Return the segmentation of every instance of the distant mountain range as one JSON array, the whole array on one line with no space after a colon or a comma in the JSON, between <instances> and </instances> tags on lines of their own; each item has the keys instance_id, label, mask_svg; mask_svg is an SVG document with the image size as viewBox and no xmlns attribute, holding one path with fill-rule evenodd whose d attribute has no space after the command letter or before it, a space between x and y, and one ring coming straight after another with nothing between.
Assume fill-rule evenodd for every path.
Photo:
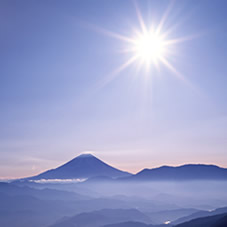
<instances>
[{"instance_id":1,"label":"distant mountain range","mask_svg":"<svg viewBox=\"0 0 227 227\"><path fill-rule=\"evenodd\" d=\"M33 188L27 187L21 187L14 185L11 183L0 183L0 227L12 227L10 226L18 227L38 227L42 226L44 227L52 223L60 217L66 215L73 215L76 211L75 207L78 207L78 200L86 199L85 197L73 192L62 191L51 189L45 189L41 190Z\"/></svg>"},{"instance_id":2,"label":"distant mountain range","mask_svg":"<svg viewBox=\"0 0 227 227\"><path fill-rule=\"evenodd\" d=\"M51 227L125 227L198 227L223 227L227 226L227 206L210 211L204 210L198 210L194 208L184 208L172 209L176 206L169 207L167 201L162 206L158 206L158 201L149 200L149 197L145 198L139 197L129 197L121 195L117 195L113 197L91 197L78 194L80 193L70 191L70 187L65 191L47 188L43 189L37 189L13 183L0 183L0 226L29 227ZM133 186L141 185L140 190L136 190L138 196L143 195L143 189L145 184L138 184L138 182L133 182L136 184L129 184L131 191ZM105 190L110 190L114 185L110 184L110 187L106 187ZM87 185L82 184L82 188L85 189ZM208 186L210 182L202 182ZM76 188L77 184L72 186Z\"/></svg>"},{"instance_id":3,"label":"distant mountain range","mask_svg":"<svg viewBox=\"0 0 227 227\"><path fill-rule=\"evenodd\" d=\"M129 176L131 175L130 173L119 170L105 163L91 154L82 154L61 166L55 169L52 169L42 173L36 176L28 178L30 180L51 179L86 179L96 177L103 177L116 178Z\"/></svg>"},{"instance_id":4,"label":"distant mountain range","mask_svg":"<svg viewBox=\"0 0 227 227\"><path fill-rule=\"evenodd\" d=\"M175 226L176 227L226 227L227 225L227 213L223 213L225 214L221 214L212 216L205 217L194 219L188 222L183 223Z\"/></svg>"},{"instance_id":5,"label":"distant mountain range","mask_svg":"<svg viewBox=\"0 0 227 227\"><path fill-rule=\"evenodd\" d=\"M128 179L133 180L227 180L227 169L218 167L218 166L213 165L195 164L188 164L180 166L176 167L168 166L163 166L158 168L150 169L145 169L138 173L132 176L128 177Z\"/></svg>"},{"instance_id":6,"label":"distant mountain range","mask_svg":"<svg viewBox=\"0 0 227 227\"><path fill-rule=\"evenodd\" d=\"M74 216L70 217L65 217L59 220L54 224L49 227L86 227L142 227L197 227L227 227L227 217L226 208L221 208L205 216L201 213L202 216L198 216L197 218L193 218L186 222L181 222L180 224L172 223L160 224L156 225L152 224L152 220L147 216L138 210L136 209L105 209L89 212L78 214Z\"/></svg>"},{"instance_id":7,"label":"distant mountain range","mask_svg":"<svg viewBox=\"0 0 227 227\"><path fill-rule=\"evenodd\" d=\"M188 222L177 225L171 227L226 227L227 225L227 213L223 213L225 214L220 214L218 215L200 218L192 220ZM105 227L167 227L172 225L165 225L167 224L159 225L148 225L144 223L129 221L131 222L126 222L113 224L102 226Z\"/></svg>"},{"instance_id":8,"label":"distant mountain range","mask_svg":"<svg viewBox=\"0 0 227 227\"><path fill-rule=\"evenodd\" d=\"M214 165L194 164L189 164L176 167L168 166L163 166L158 168L148 169L144 169L138 173L134 175L128 172L122 171L107 164L94 156L90 154L83 154L68 162L57 168L49 170L38 175L25 179L30 180L53 179L89 179L90 182L115 180L118 179L122 182L125 181L175 181L198 180L227 180L227 169L219 167Z\"/></svg>"},{"instance_id":9,"label":"distant mountain range","mask_svg":"<svg viewBox=\"0 0 227 227\"><path fill-rule=\"evenodd\" d=\"M83 213L68 218L64 218L53 225L50 227L66 227L64 226L71 227L99 227L103 226L107 224L110 224L118 222L137 221L145 223L149 223L151 222L150 218L138 210L136 209L104 209L102 210L95 211L91 212Z\"/></svg>"},{"instance_id":10,"label":"distant mountain range","mask_svg":"<svg viewBox=\"0 0 227 227\"><path fill-rule=\"evenodd\" d=\"M171 223L175 225L182 223L187 222L188 222L195 219L204 217L213 216L214 216L226 213L227 215L227 207L222 207L224 208L219 208L212 211L200 211L193 213L190 215L183 217L182 217L178 219L173 222Z\"/></svg>"},{"instance_id":11,"label":"distant mountain range","mask_svg":"<svg viewBox=\"0 0 227 227\"><path fill-rule=\"evenodd\" d=\"M151 224L149 225L144 223L138 222L128 221L130 222L124 222L115 224L111 224L103 226L104 227L151 227L155 226Z\"/></svg>"}]
</instances>

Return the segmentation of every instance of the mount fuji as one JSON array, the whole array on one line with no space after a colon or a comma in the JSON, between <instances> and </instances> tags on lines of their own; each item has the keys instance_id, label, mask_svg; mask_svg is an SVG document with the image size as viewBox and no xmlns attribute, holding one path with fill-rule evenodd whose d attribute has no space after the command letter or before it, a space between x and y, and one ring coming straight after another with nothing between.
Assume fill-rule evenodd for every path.
<instances>
[{"instance_id":1,"label":"mount fuji","mask_svg":"<svg viewBox=\"0 0 227 227\"><path fill-rule=\"evenodd\" d=\"M32 180L49 179L86 179L96 177L106 177L113 178L126 177L131 175L130 173L122 171L107 164L102 161L91 154L82 154L68 162L60 166L55 169L52 169L35 176L26 179Z\"/></svg>"}]
</instances>

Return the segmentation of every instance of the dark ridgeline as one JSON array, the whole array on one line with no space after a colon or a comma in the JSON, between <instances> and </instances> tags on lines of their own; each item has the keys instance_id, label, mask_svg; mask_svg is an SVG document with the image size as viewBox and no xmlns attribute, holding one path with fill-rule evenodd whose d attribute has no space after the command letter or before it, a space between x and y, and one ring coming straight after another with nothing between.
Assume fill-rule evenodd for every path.
<instances>
[{"instance_id":1,"label":"dark ridgeline","mask_svg":"<svg viewBox=\"0 0 227 227\"><path fill-rule=\"evenodd\" d=\"M164 166L157 168L149 169L145 169L136 174L127 178L130 180L168 180L180 181L191 180L227 180L227 169L219 167L214 165L194 164L189 164L180 166L175 167L169 166Z\"/></svg>"},{"instance_id":2,"label":"dark ridgeline","mask_svg":"<svg viewBox=\"0 0 227 227\"><path fill-rule=\"evenodd\" d=\"M172 227L227 227L227 213L219 215L217 215L208 217L200 218L184 223L175 226L174 224ZM167 227L172 225L165 225L167 224L159 225L148 225L144 223L134 222L126 222L122 223L119 223L102 226L105 227L156 227Z\"/></svg>"},{"instance_id":3,"label":"dark ridgeline","mask_svg":"<svg viewBox=\"0 0 227 227\"><path fill-rule=\"evenodd\" d=\"M191 208L181 208L177 209L170 209L162 210L155 212L151 212L147 213L154 223L163 223L167 221L167 220L171 222L172 222L179 219L183 217L187 217L193 214L197 213L201 211L202 213L202 210L195 209Z\"/></svg>"},{"instance_id":4,"label":"dark ridgeline","mask_svg":"<svg viewBox=\"0 0 227 227\"><path fill-rule=\"evenodd\" d=\"M110 224L118 222L137 221L145 223L151 223L151 222L150 218L141 212L135 209L105 209L101 210L95 211L92 212L79 214L75 216L69 218L65 218L61 221L59 221L55 224L50 227L54 227L75 226L80 226L80 227L84 226L89 227L99 227L108 224Z\"/></svg>"},{"instance_id":5,"label":"dark ridgeline","mask_svg":"<svg viewBox=\"0 0 227 227\"><path fill-rule=\"evenodd\" d=\"M183 223L175 226L176 227L227 227L227 213L223 213L225 214L221 214L212 216L204 217L192 220L188 222Z\"/></svg>"},{"instance_id":6,"label":"dark ridgeline","mask_svg":"<svg viewBox=\"0 0 227 227\"><path fill-rule=\"evenodd\" d=\"M165 224L155 225L142 223L140 222L135 222L129 221L131 222L126 222L113 224L102 226L103 227L169 227L173 225Z\"/></svg>"},{"instance_id":7,"label":"dark ridgeline","mask_svg":"<svg viewBox=\"0 0 227 227\"><path fill-rule=\"evenodd\" d=\"M129 221L131 222L126 222L114 224L111 224L103 226L104 227L152 227L155 225L150 225L143 223L139 222L135 222Z\"/></svg>"},{"instance_id":8,"label":"dark ridgeline","mask_svg":"<svg viewBox=\"0 0 227 227\"><path fill-rule=\"evenodd\" d=\"M213 216L225 213L227 213L227 207L222 207L224 208L219 208L212 211L202 211L194 212L193 214L186 216L180 218L174 221L173 224L176 225L180 223L188 222L188 221L198 218L204 217Z\"/></svg>"}]
</instances>

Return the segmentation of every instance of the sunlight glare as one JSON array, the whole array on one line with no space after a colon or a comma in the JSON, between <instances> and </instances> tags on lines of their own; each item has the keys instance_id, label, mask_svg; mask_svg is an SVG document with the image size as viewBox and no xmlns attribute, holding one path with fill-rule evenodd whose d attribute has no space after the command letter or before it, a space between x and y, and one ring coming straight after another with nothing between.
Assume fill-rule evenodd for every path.
<instances>
[{"instance_id":1,"label":"sunlight glare","mask_svg":"<svg viewBox=\"0 0 227 227\"><path fill-rule=\"evenodd\" d=\"M123 54L128 58L123 64L118 67L111 73L105 79L100 86L104 86L109 83L123 71L133 64L136 66L136 70L137 72L144 68L145 72L141 75L144 75L145 80L150 79L152 75L154 75L156 70L160 73L160 68L163 66L169 70L174 76L192 86L187 80L174 66L171 62L177 55L177 44L190 40L198 36L198 35L171 38L171 34L174 30L173 28L177 25L173 25L168 27L164 24L168 20L168 16L172 7L172 4L167 10L162 17L159 23L154 24L151 20L150 23L145 23L142 13L140 11L138 6L136 4L136 11L140 27L133 27L133 33L129 34L126 36L120 33L117 33L103 29L98 28L99 31L104 33L107 35L122 41L125 45L118 51Z\"/></svg>"},{"instance_id":2,"label":"sunlight glare","mask_svg":"<svg viewBox=\"0 0 227 227\"><path fill-rule=\"evenodd\" d=\"M163 57L164 57L165 51L165 43L163 38L158 34L152 31L141 34L134 40L134 46L133 50L135 55L141 60L146 63L149 64L153 62L158 62L156 61Z\"/></svg>"}]
</instances>

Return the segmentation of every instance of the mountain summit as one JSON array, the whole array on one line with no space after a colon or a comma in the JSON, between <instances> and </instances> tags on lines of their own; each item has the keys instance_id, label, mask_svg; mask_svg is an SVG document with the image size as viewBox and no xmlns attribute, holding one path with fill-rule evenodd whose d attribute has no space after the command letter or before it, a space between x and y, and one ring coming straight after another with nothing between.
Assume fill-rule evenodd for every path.
<instances>
[{"instance_id":1,"label":"mountain summit","mask_svg":"<svg viewBox=\"0 0 227 227\"><path fill-rule=\"evenodd\" d=\"M105 163L91 154L89 154L85 153L78 156L70 161L55 169L52 169L30 178L28 178L33 180L46 179L85 179L94 177L98 177L102 176L114 178L129 176L131 175L130 173L119 170Z\"/></svg>"}]
</instances>

